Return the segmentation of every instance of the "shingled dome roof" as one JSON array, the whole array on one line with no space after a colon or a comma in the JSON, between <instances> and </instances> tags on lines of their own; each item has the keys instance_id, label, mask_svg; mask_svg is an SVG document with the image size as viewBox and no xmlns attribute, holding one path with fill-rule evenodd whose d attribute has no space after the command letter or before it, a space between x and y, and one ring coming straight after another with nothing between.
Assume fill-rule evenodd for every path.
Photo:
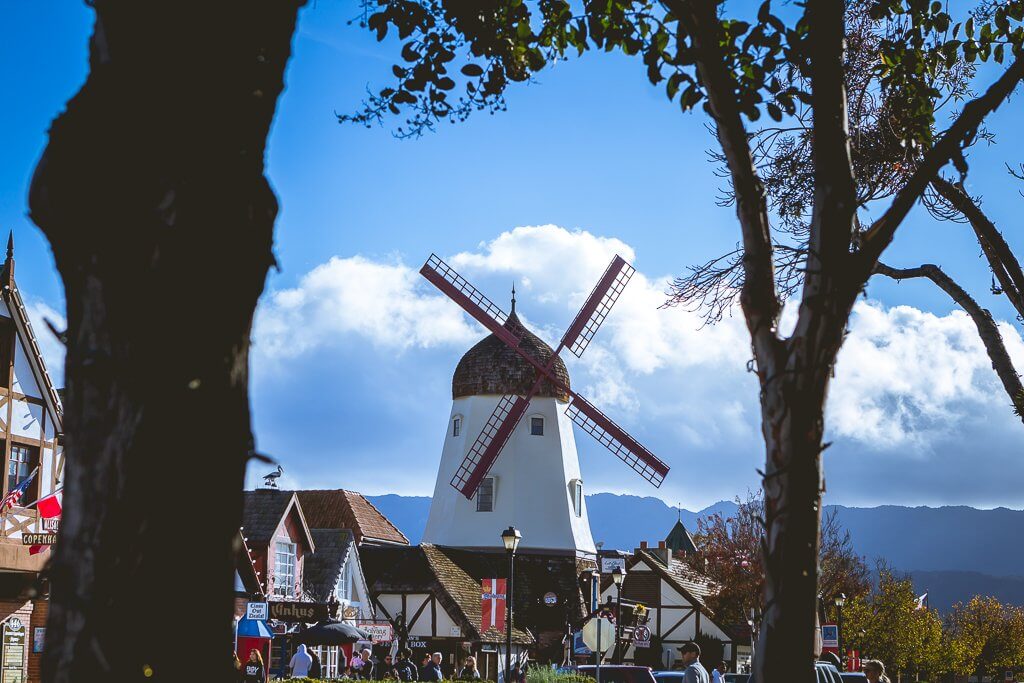
<instances>
[{"instance_id":1,"label":"shingled dome roof","mask_svg":"<svg viewBox=\"0 0 1024 683\"><path fill-rule=\"evenodd\" d=\"M536 379L536 369L492 333L474 346L462 357L453 376L452 387L453 399L469 396L484 395L526 395ZM522 339L521 347L539 361L546 364L553 354L552 348L525 327L512 309L504 327ZM536 396L557 398L564 401L568 400L568 395L545 379ZM566 386L570 386L569 376L564 362L559 357L554 363L553 372Z\"/></svg>"}]
</instances>

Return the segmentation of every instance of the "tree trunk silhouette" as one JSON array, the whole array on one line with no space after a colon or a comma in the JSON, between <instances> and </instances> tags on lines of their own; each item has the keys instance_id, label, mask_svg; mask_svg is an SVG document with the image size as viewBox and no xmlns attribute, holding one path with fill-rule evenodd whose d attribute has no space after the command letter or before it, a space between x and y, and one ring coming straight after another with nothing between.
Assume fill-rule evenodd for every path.
<instances>
[{"instance_id":1,"label":"tree trunk silhouette","mask_svg":"<svg viewBox=\"0 0 1024 683\"><path fill-rule=\"evenodd\" d=\"M37 168L30 194L31 217L48 237L65 287L68 320L65 412L66 476L61 537L50 566L51 603L43 665L43 681L232 680L233 540L240 525L245 465L252 448L248 393L248 350L252 315L273 258L271 248L277 202L264 174L265 142L281 90L300 2L293 0L130 2L96 0L89 77L51 128L49 144Z\"/></svg>"}]
</instances>

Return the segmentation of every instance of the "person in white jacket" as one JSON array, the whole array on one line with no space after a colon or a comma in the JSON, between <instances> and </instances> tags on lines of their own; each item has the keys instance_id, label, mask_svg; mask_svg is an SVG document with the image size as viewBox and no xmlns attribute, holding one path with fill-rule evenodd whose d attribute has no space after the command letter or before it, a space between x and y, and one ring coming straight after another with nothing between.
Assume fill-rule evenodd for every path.
<instances>
[{"instance_id":1,"label":"person in white jacket","mask_svg":"<svg viewBox=\"0 0 1024 683\"><path fill-rule=\"evenodd\" d=\"M312 657L308 654L307 649L305 644L300 644L290 661L289 665L292 678L302 678L308 676L309 670L312 664Z\"/></svg>"}]
</instances>

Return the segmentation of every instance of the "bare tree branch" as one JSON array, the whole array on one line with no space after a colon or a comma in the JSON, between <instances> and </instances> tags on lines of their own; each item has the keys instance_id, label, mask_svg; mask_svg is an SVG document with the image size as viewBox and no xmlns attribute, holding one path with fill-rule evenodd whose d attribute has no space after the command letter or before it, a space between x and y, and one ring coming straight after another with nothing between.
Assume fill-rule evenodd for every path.
<instances>
[{"instance_id":1,"label":"bare tree branch","mask_svg":"<svg viewBox=\"0 0 1024 683\"><path fill-rule=\"evenodd\" d=\"M948 161L959 153L964 143L970 141L987 115L995 111L1012 92L1024 76L1024 57L1018 57L985 93L966 104L954 123L926 154L905 186L898 192L889 208L870 228L861 239L863 272L855 274L857 278L866 281L881 255L891 242L896 230L910 210Z\"/></svg>"},{"instance_id":2,"label":"bare tree branch","mask_svg":"<svg viewBox=\"0 0 1024 683\"><path fill-rule=\"evenodd\" d=\"M1024 274L1016 256L994 224L988 218L981 209L978 203L959 187L938 175L932 182L934 190L966 218L974 230L992 271L1003 292L1016 310L1020 319L1024 319Z\"/></svg>"},{"instance_id":3,"label":"bare tree branch","mask_svg":"<svg viewBox=\"0 0 1024 683\"><path fill-rule=\"evenodd\" d=\"M875 268L875 273L887 276L898 281L911 278L927 278L943 290L971 317L984 344L992 365L1004 387L1016 415L1024 421L1024 387L1007 351L1001 334L990 312L982 307L958 284L935 264L925 264L916 268L896 269L879 262Z\"/></svg>"}]
</instances>

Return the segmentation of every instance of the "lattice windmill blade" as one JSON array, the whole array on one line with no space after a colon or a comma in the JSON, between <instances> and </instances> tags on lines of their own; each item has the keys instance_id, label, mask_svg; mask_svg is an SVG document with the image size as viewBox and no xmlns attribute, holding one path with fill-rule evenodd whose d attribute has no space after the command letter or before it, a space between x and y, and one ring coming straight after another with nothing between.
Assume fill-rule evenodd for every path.
<instances>
[{"instance_id":1,"label":"lattice windmill blade","mask_svg":"<svg viewBox=\"0 0 1024 683\"><path fill-rule=\"evenodd\" d=\"M529 405L529 398L506 395L501 399L451 481L451 485L462 493L467 499L471 499L525 413Z\"/></svg>"},{"instance_id":2,"label":"lattice windmill blade","mask_svg":"<svg viewBox=\"0 0 1024 683\"><path fill-rule=\"evenodd\" d=\"M462 307L468 313L493 333L515 349L521 340L504 327L507 316L501 309L435 254L432 254L420 271L423 276Z\"/></svg>"},{"instance_id":3,"label":"lattice windmill blade","mask_svg":"<svg viewBox=\"0 0 1024 683\"><path fill-rule=\"evenodd\" d=\"M561 345L567 348L578 357L580 357L605 319L635 271L621 256L616 255L582 307L563 337Z\"/></svg>"},{"instance_id":4,"label":"lattice windmill blade","mask_svg":"<svg viewBox=\"0 0 1024 683\"><path fill-rule=\"evenodd\" d=\"M581 396L574 394L572 402L566 410L566 415L614 454L656 487L660 487L669 470L668 466L654 455L598 409Z\"/></svg>"}]
</instances>

